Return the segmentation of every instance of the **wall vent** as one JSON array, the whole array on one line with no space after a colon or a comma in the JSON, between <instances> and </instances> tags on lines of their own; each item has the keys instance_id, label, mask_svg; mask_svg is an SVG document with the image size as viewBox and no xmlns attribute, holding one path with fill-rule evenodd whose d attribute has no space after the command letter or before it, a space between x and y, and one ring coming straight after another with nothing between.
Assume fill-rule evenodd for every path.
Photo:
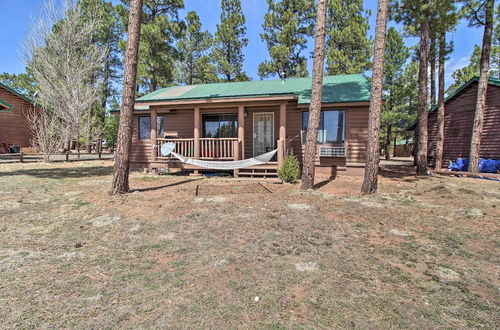
<instances>
[{"instance_id":1,"label":"wall vent","mask_svg":"<svg viewBox=\"0 0 500 330\"><path fill-rule=\"evenodd\" d=\"M346 157L346 147L320 147L320 157Z\"/></svg>"}]
</instances>

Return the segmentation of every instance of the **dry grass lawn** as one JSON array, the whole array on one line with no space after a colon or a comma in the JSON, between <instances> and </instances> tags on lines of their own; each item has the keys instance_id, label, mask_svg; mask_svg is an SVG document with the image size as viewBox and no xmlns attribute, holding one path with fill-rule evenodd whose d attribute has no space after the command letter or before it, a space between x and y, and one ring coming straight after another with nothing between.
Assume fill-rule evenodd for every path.
<instances>
[{"instance_id":1,"label":"dry grass lawn","mask_svg":"<svg viewBox=\"0 0 500 330\"><path fill-rule=\"evenodd\" d=\"M107 195L111 180L111 162L92 161L77 163L0 165L0 328L328 328L337 327L380 328L401 327L424 328L499 328L499 255L500 183L486 180L451 178L416 178L403 168L394 167L383 172L378 195L367 197L358 195L361 178L340 177L312 192L300 192L296 186L269 183L244 187L240 183L218 179L200 179L178 176L150 176L134 171L130 185L137 192L112 198Z\"/></svg>"}]
</instances>

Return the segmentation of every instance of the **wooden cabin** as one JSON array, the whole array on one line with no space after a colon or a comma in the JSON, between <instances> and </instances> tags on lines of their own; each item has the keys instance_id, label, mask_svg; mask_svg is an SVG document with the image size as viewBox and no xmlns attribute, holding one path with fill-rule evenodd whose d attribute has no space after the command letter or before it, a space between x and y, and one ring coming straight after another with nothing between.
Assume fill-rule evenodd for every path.
<instances>
[{"instance_id":1,"label":"wooden cabin","mask_svg":"<svg viewBox=\"0 0 500 330\"><path fill-rule=\"evenodd\" d=\"M472 130L475 112L475 108L479 79L475 77L451 94L445 101L444 137L443 160L443 166L447 167L449 161L453 161L459 158L468 158L470 154L470 146L472 135ZM500 79L489 79L484 117L483 130L481 135L480 158L495 159L500 159ZM430 165L434 165L437 139L437 105L430 110L428 117L428 157Z\"/></svg>"},{"instance_id":2,"label":"wooden cabin","mask_svg":"<svg viewBox=\"0 0 500 330\"><path fill-rule=\"evenodd\" d=\"M180 167L185 170L199 171L204 169L180 163L174 159L161 154L161 145L167 142L175 142L177 153L190 158L216 161L239 160L254 157L278 148L277 154L269 163L233 171L236 177L276 176L277 170L287 152L295 154L301 163L311 95L311 78L291 78L284 80L268 80L167 87L141 97L136 100L133 123L134 130L132 144L131 161L133 167L150 168ZM319 131L316 164L317 172L333 175L338 171L351 174L362 174L365 165L370 85L364 76L357 74L324 77L321 121Z\"/></svg>"},{"instance_id":3,"label":"wooden cabin","mask_svg":"<svg viewBox=\"0 0 500 330\"><path fill-rule=\"evenodd\" d=\"M34 105L32 100L15 90L9 87L4 84L0 83L0 144L19 147L28 147L31 143L31 136L26 114Z\"/></svg>"}]
</instances>

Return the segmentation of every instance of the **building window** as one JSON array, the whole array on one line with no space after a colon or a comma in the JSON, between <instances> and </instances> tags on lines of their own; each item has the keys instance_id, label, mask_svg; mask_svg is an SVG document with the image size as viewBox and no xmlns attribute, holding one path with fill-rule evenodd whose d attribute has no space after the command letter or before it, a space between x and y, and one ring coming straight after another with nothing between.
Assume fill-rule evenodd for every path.
<instances>
[{"instance_id":1,"label":"building window","mask_svg":"<svg viewBox=\"0 0 500 330\"><path fill-rule=\"evenodd\" d=\"M157 137L163 137L164 135L164 117L162 116L157 116Z\"/></svg>"},{"instance_id":2,"label":"building window","mask_svg":"<svg viewBox=\"0 0 500 330\"><path fill-rule=\"evenodd\" d=\"M229 115L202 115L202 126L203 130L202 135L205 138L232 138L237 137L237 115Z\"/></svg>"},{"instance_id":3,"label":"building window","mask_svg":"<svg viewBox=\"0 0 500 330\"><path fill-rule=\"evenodd\" d=\"M318 144L343 144L345 140L345 110L327 110L321 111L320 124L318 130ZM308 126L309 112L304 110L302 120L303 138L302 140L305 144L305 133Z\"/></svg>"},{"instance_id":4,"label":"building window","mask_svg":"<svg viewBox=\"0 0 500 330\"><path fill-rule=\"evenodd\" d=\"M150 139L151 137L151 121L150 116L139 116L138 119L138 138L141 139ZM164 132L164 117L162 116L157 116L157 136L159 137L163 136Z\"/></svg>"}]
</instances>

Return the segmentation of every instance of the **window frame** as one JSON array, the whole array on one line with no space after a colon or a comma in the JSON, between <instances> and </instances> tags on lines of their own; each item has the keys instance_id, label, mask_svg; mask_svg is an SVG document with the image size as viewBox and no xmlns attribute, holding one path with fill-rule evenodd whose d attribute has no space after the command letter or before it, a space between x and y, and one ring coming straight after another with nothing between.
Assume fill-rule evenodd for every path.
<instances>
[{"instance_id":1,"label":"window frame","mask_svg":"<svg viewBox=\"0 0 500 330\"><path fill-rule=\"evenodd\" d=\"M136 117L138 117L137 139L142 140L151 139L151 116L143 115L141 115ZM164 123L165 117L162 115L158 115L157 118L157 136L159 137L164 133L165 125L165 121ZM141 118L148 118L149 120L149 128L147 133L147 137L141 137Z\"/></svg>"},{"instance_id":2,"label":"window frame","mask_svg":"<svg viewBox=\"0 0 500 330\"><path fill-rule=\"evenodd\" d=\"M201 137L204 138L217 138L221 139L226 138L237 138L238 136L238 119L237 114L231 113L222 113L218 114L204 113L206 114L202 114L201 119L202 132ZM233 136L227 137L219 137L221 136L213 137L207 137L206 134L206 129L205 125L206 121L205 118L208 117L218 117L218 130L219 132L221 126L220 125L222 120L220 119L224 116L227 116L234 117L234 120L232 120L234 124L233 129ZM215 121L210 121L213 122L217 122Z\"/></svg>"},{"instance_id":3,"label":"window frame","mask_svg":"<svg viewBox=\"0 0 500 330\"><path fill-rule=\"evenodd\" d=\"M322 142L318 141L318 145L327 146L344 146L346 143L346 131L347 113L346 109L321 109L320 127L317 128L320 130L322 129L321 122L324 128L324 114L322 113L329 112L343 112L342 133L342 139L335 142ZM301 142L304 146L305 142L305 135L307 130L304 126L305 122L305 114L310 112L307 110L302 111L301 126L302 140ZM320 137L318 133L318 139Z\"/></svg>"},{"instance_id":4,"label":"window frame","mask_svg":"<svg viewBox=\"0 0 500 330\"><path fill-rule=\"evenodd\" d=\"M138 121L137 138L140 140L151 139L151 116L147 115L140 115L142 116L138 116ZM141 119L143 118L147 118L149 122L149 128L146 137L141 137Z\"/></svg>"}]
</instances>

